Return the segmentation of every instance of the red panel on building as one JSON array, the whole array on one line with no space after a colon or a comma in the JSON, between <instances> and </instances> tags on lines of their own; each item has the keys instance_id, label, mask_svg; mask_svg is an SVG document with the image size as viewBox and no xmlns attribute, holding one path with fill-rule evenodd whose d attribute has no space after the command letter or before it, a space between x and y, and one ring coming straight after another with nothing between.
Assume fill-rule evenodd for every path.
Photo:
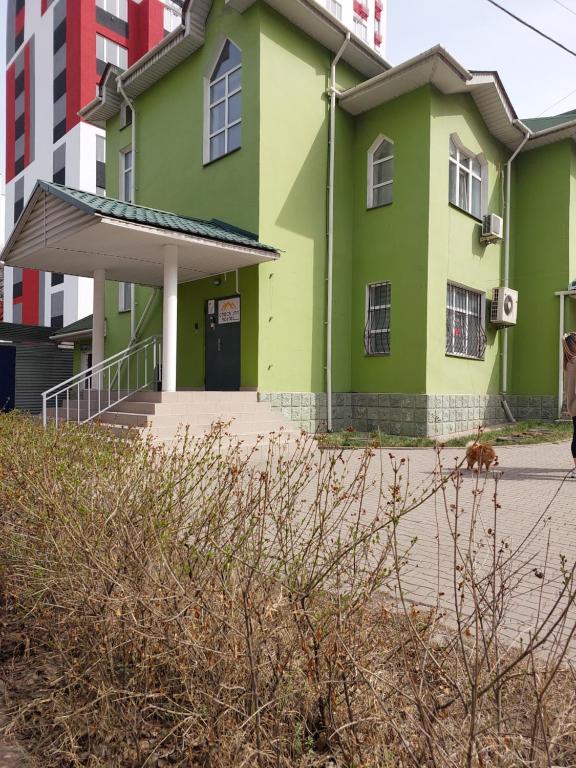
<instances>
[{"instance_id":1,"label":"red panel on building","mask_svg":"<svg viewBox=\"0 0 576 768\"><path fill-rule=\"evenodd\" d=\"M129 17L128 21L129 27L128 60L130 66L149 50L162 40L164 32L164 23L163 19L164 7L160 0L142 0L141 4L129 3Z\"/></svg>"},{"instance_id":2,"label":"red panel on building","mask_svg":"<svg viewBox=\"0 0 576 768\"><path fill-rule=\"evenodd\" d=\"M22 298L14 300L14 304L22 303L22 323L35 325L40 323L39 312L39 300L40 274L37 270L25 269L22 275Z\"/></svg>"},{"instance_id":3,"label":"red panel on building","mask_svg":"<svg viewBox=\"0 0 576 768\"><path fill-rule=\"evenodd\" d=\"M24 53L24 79L25 83L24 88L25 107L24 109L25 129L24 140L25 144L24 159L25 168L31 161L31 136L30 113L31 113L30 104L32 90L31 89L31 78L32 76L30 62L30 46L28 42L25 48Z\"/></svg>"},{"instance_id":4,"label":"red panel on building","mask_svg":"<svg viewBox=\"0 0 576 768\"><path fill-rule=\"evenodd\" d=\"M66 64L67 112L67 131L71 130L80 120L77 113L84 106L95 98L96 36L96 22L95 3L67 0L66 30L67 60Z\"/></svg>"},{"instance_id":5,"label":"red panel on building","mask_svg":"<svg viewBox=\"0 0 576 768\"><path fill-rule=\"evenodd\" d=\"M358 0L354 0L353 6L354 12L362 18L366 20L369 16L369 12L368 7Z\"/></svg>"},{"instance_id":6,"label":"red panel on building","mask_svg":"<svg viewBox=\"0 0 576 768\"><path fill-rule=\"evenodd\" d=\"M18 13L15 18L15 36L17 36L22 33L23 33L25 25L25 6L24 4Z\"/></svg>"},{"instance_id":7,"label":"red panel on building","mask_svg":"<svg viewBox=\"0 0 576 768\"><path fill-rule=\"evenodd\" d=\"M6 181L9 182L14 178L15 172L15 65L13 64L7 69L6 76Z\"/></svg>"}]
</instances>

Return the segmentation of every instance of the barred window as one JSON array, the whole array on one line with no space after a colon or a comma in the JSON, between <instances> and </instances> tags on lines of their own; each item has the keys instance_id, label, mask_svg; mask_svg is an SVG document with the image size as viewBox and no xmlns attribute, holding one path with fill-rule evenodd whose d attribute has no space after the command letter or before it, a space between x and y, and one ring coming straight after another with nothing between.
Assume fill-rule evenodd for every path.
<instances>
[{"instance_id":1,"label":"barred window","mask_svg":"<svg viewBox=\"0 0 576 768\"><path fill-rule=\"evenodd\" d=\"M484 327L484 294L455 285L449 283L447 287L446 332L446 354L477 359L483 359L486 346L486 337Z\"/></svg>"},{"instance_id":2,"label":"barred window","mask_svg":"<svg viewBox=\"0 0 576 768\"><path fill-rule=\"evenodd\" d=\"M366 355L385 355L390 354L390 323L391 301L391 282L368 284L366 292L366 321L364 342Z\"/></svg>"}]
</instances>

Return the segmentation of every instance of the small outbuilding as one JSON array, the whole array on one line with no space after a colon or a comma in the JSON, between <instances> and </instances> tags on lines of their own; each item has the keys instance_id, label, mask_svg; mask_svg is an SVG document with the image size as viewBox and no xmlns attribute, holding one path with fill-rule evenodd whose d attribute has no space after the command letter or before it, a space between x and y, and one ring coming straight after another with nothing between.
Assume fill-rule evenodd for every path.
<instances>
[{"instance_id":1,"label":"small outbuilding","mask_svg":"<svg viewBox=\"0 0 576 768\"><path fill-rule=\"evenodd\" d=\"M15 409L28 411L37 415L42 409L42 392L73 375L73 350L71 346L61 344L50 338L54 332L54 328L0 322L0 410L7 411Z\"/></svg>"}]
</instances>

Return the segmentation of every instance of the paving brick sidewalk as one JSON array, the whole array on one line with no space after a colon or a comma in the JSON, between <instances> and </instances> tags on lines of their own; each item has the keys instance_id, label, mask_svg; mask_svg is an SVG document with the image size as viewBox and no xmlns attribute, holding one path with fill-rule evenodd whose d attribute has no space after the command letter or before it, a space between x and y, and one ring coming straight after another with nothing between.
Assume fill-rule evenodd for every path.
<instances>
[{"instance_id":1,"label":"paving brick sidewalk","mask_svg":"<svg viewBox=\"0 0 576 768\"><path fill-rule=\"evenodd\" d=\"M554 601L563 581L559 558L566 555L568 567L576 560L576 480L565 479L572 463L568 443L497 448L500 460L498 488L497 537L514 549L532 532L516 562L524 561L523 580L508 598L503 633L512 640L525 636ZM446 490L446 501L438 494L407 514L400 526L400 541L407 547L413 537L418 537L409 554L403 577L403 586L406 596L417 602L429 605L439 605L454 613L453 563L453 538L449 530L455 515L445 513L456 500L456 490L451 482ZM466 540L465 529L469 526L475 494L478 501L478 520L476 539L478 561L490 557L486 531L494 526L494 474L478 476L465 469L459 495L461 541ZM410 475L410 495L427 487L434 478L436 455L433 449L394 449L395 459L406 458L404 476ZM393 479L387 449L378 453L371 469L371 479L378 480L381 470L388 483ZM463 457L464 449L445 449L441 455L445 473L454 467L454 460ZM378 503L376 492L369 492L366 501L367 514L375 514ZM564 635L576 619L576 611L572 611L569 621L563 630Z\"/></svg>"}]
</instances>

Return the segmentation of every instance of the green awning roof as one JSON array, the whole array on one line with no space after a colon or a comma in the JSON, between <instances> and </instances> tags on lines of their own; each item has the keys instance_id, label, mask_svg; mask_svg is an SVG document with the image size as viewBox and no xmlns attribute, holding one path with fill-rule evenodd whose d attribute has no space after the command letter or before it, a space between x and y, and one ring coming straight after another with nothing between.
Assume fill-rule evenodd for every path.
<instances>
[{"instance_id":1,"label":"green awning roof","mask_svg":"<svg viewBox=\"0 0 576 768\"><path fill-rule=\"evenodd\" d=\"M91 336L93 324L93 315L88 316L83 318L59 329L55 332L52 333L51 338L56 340L62 337L69 337L73 335L79 338Z\"/></svg>"},{"instance_id":2,"label":"green awning roof","mask_svg":"<svg viewBox=\"0 0 576 768\"><path fill-rule=\"evenodd\" d=\"M552 128L558 127L576 120L576 110L572 110L561 114L548 117L544 117L527 119L521 121L528 127L530 131L535 132L541 131Z\"/></svg>"},{"instance_id":3,"label":"green awning roof","mask_svg":"<svg viewBox=\"0 0 576 768\"><path fill-rule=\"evenodd\" d=\"M279 251L275 248L258 242L257 236L228 224L217 220L207 221L121 201L78 190L62 185L39 180L38 185L46 191L85 212L132 223L178 232L207 239L274 253Z\"/></svg>"}]
</instances>

